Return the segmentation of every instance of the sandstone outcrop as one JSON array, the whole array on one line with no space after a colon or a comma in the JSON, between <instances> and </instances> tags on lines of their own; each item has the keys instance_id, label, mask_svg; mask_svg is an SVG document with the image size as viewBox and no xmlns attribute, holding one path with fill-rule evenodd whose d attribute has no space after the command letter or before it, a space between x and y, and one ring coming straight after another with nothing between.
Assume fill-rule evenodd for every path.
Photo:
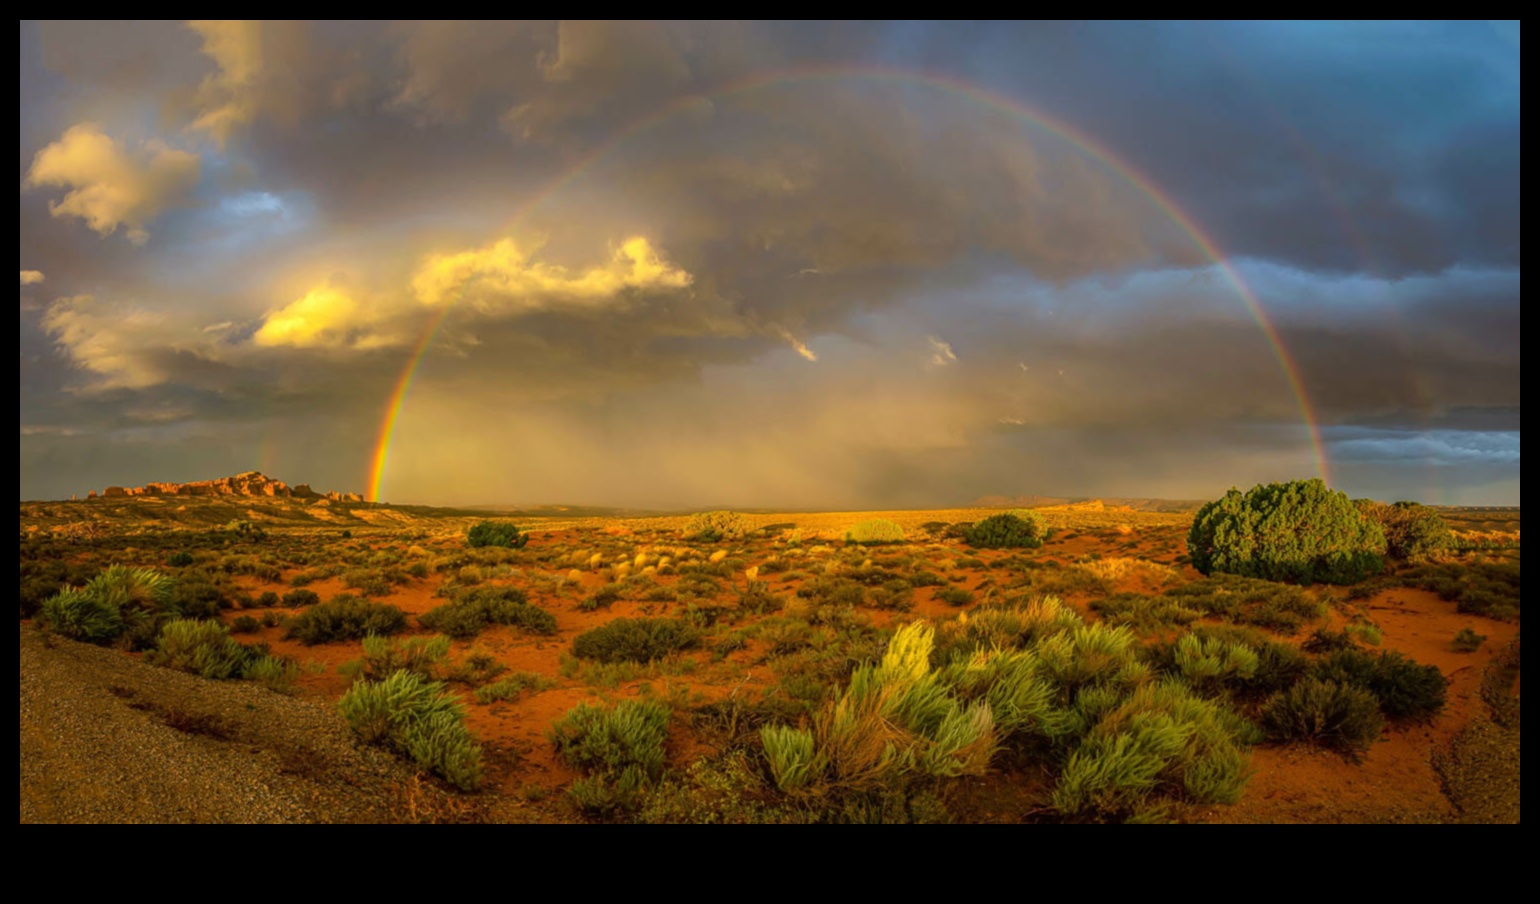
<instances>
[{"instance_id":1,"label":"sandstone outcrop","mask_svg":"<svg viewBox=\"0 0 1540 904\"><path fill-rule=\"evenodd\" d=\"M269 478L256 470L228 477L184 483L166 482L154 482L138 487L109 486L100 495L105 498L116 498L136 496L260 496L279 498L326 499L336 502L362 502L361 494L340 492L317 493L307 484L291 485ZM93 490L88 498L97 496Z\"/></svg>"}]
</instances>

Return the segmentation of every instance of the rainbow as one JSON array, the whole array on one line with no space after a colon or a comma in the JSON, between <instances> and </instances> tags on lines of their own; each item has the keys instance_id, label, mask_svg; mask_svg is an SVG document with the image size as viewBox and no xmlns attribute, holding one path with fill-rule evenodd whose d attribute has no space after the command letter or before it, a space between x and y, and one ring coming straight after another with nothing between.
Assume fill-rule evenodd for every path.
<instances>
[{"instance_id":1,"label":"rainbow","mask_svg":"<svg viewBox=\"0 0 1540 904\"><path fill-rule=\"evenodd\" d=\"M1131 164L1077 128L1007 96L948 74L870 64L848 65L825 65L764 73L708 91L681 96L625 126L566 168L514 212L504 230L514 229L546 201L582 176L621 144L684 113L720 99L770 87L829 79L870 79L927 87L950 93L1052 133L1107 167L1150 199L1170 219L1183 230L1232 285L1266 338L1295 398L1307 429L1319 477L1330 483L1328 464L1314 408L1301 380L1298 367L1257 296L1208 235L1168 195ZM424 357L456 302L451 300L431 317L421 339L416 343L389 396L373 454L367 499L380 502L393 438L404 403Z\"/></svg>"}]
</instances>

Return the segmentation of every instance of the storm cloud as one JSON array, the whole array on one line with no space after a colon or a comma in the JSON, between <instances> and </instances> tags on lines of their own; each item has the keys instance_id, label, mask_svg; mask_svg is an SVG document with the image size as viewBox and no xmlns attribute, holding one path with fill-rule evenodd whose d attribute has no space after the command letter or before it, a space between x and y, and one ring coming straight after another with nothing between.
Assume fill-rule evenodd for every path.
<instances>
[{"instance_id":1,"label":"storm cloud","mask_svg":"<svg viewBox=\"0 0 1540 904\"><path fill-rule=\"evenodd\" d=\"M365 491L396 388L411 377L382 475L385 500L436 503L559 502L647 506L842 507L957 504L986 493L1206 497L1232 486L1317 473L1356 495L1516 505L1519 491L1518 25L1199 25L648 23L200 23L23 23L21 30L21 497L47 499L112 484L196 478L259 467L286 481Z\"/></svg>"}]
</instances>

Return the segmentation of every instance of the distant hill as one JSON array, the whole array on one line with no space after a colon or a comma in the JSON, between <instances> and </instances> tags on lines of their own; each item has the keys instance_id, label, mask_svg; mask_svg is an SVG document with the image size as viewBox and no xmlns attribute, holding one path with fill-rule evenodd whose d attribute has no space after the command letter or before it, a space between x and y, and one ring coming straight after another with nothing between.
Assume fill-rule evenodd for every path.
<instances>
[{"instance_id":1,"label":"distant hill","mask_svg":"<svg viewBox=\"0 0 1540 904\"><path fill-rule=\"evenodd\" d=\"M1108 508L1124 508L1138 511L1168 513L1185 513L1196 512L1206 500L1175 500L1135 497L1060 497L1036 495L1015 496L987 495L974 500L970 505L988 508L1029 508L1053 506L1100 504Z\"/></svg>"}]
</instances>

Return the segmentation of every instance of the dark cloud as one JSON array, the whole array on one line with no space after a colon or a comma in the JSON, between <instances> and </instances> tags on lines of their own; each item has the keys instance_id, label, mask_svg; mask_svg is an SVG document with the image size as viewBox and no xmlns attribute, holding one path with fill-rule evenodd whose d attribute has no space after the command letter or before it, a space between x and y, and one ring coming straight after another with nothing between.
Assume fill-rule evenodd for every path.
<instances>
[{"instance_id":1,"label":"dark cloud","mask_svg":"<svg viewBox=\"0 0 1540 904\"><path fill-rule=\"evenodd\" d=\"M613 504L926 505L997 492L1193 496L1313 470L1309 432L1278 354L1225 277L1153 197L1081 148L956 84L968 81L1068 123L1144 173L1235 259L1294 362L1341 478L1354 492L1518 501L1518 43L1483 25L1021 25L650 23L23 24L21 168L83 121L125 148L164 146L198 157L197 182L171 203L138 206L143 245L49 212L60 187L22 187L21 268L48 274L23 290L21 317L22 496L284 463L288 479L362 489L385 407L420 339L436 329L403 415L387 483L392 497L421 501L562 500ZM89 184L116 191L117 169L96 166Z\"/></svg>"}]
</instances>

